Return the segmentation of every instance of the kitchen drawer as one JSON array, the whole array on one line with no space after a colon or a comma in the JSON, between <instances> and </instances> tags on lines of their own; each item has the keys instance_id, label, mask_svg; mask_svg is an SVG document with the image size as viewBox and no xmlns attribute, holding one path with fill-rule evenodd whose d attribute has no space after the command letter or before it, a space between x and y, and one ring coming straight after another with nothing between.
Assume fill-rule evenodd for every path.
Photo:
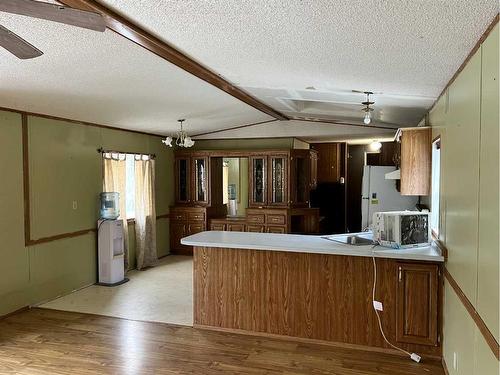
<instances>
[{"instance_id":1,"label":"kitchen drawer","mask_svg":"<svg viewBox=\"0 0 500 375\"><path fill-rule=\"evenodd\" d=\"M269 214L267 215L266 216L266 223L269 224L285 225L286 223L286 217L285 215L277 214Z\"/></svg>"},{"instance_id":2,"label":"kitchen drawer","mask_svg":"<svg viewBox=\"0 0 500 375\"><path fill-rule=\"evenodd\" d=\"M246 232L263 233L265 232L265 226L263 225L247 225L246 228Z\"/></svg>"},{"instance_id":3,"label":"kitchen drawer","mask_svg":"<svg viewBox=\"0 0 500 375\"><path fill-rule=\"evenodd\" d=\"M197 233L202 232L205 230L205 225L202 223L198 224L189 224L189 235Z\"/></svg>"},{"instance_id":4,"label":"kitchen drawer","mask_svg":"<svg viewBox=\"0 0 500 375\"><path fill-rule=\"evenodd\" d=\"M175 210L174 212L172 209L170 216L170 220L177 221L186 221L188 216L187 217L187 212L183 211L179 211Z\"/></svg>"},{"instance_id":5,"label":"kitchen drawer","mask_svg":"<svg viewBox=\"0 0 500 375\"><path fill-rule=\"evenodd\" d=\"M248 223L252 223L263 224L265 223L265 215L263 214L250 214L252 215L247 215L247 219Z\"/></svg>"},{"instance_id":6,"label":"kitchen drawer","mask_svg":"<svg viewBox=\"0 0 500 375\"><path fill-rule=\"evenodd\" d=\"M282 234L286 233L286 227L282 226L268 226L267 228L267 232L270 233L277 233Z\"/></svg>"},{"instance_id":7,"label":"kitchen drawer","mask_svg":"<svg viewBox=\"0 0 500 375\"><path fill-rule=\"evenodd\" d=\"M211 223L210 228L210 230L215 231L225 231L226 229L226 225L222 223Z\"/></svg>"},{"instance_id":8,"label":"kitchen drawer","mask_svg":"<svg viewBox=\"0 0 500 375\"><path fill-rule=\"evenodd\" d=\"M188 220L191 221L203 221L205 220L205 216L204 212L188 212Z\"/></svg>"},{"instance_id":9,"label":"kitchen drawer","mask_svg":"<svg viewBox=\"0 0 500 375\"><path fill-rule=\"evenodd\" d=\"M227 224L227 230L230 231L244 232L245 230L245 224L239 223L231 223Z\"/></svg>"}]
</instances>

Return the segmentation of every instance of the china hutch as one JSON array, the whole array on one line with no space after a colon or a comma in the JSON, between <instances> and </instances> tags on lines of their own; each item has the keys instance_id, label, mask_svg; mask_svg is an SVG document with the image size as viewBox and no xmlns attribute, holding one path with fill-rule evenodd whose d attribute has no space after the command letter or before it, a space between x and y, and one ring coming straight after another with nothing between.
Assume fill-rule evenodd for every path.
<instances>
[{"instance_id":1,"label":"china hutch","mask_svg":"<svg viewBox=\"0 0 500 375\"><path fill-rule=\"evenodd\" d=\"M309 208L310 191L316 187L317 156L314 150L293 150L233 151L229 150L217 151L178 150L175 154L175 205L170 208L170 237L172 253L183 254L192 254L192 248L180 244L180 239L191 234L210 230L280 233L317 233L319 226L319 213L317 209ZM227 208L223 201L223 160L227 157L248 158L248 207L244 216L231 217L227 215Z\"/></svg>"}]
</instances>

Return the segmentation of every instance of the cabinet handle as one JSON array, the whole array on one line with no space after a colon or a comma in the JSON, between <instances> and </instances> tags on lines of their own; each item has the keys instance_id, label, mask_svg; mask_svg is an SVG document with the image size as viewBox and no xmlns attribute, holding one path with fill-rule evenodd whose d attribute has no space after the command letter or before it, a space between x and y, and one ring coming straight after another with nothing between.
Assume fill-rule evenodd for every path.
<instances>
[{"instance_id":1,"label":"cabinet handle","mask_svg":"<svg viewBox=\"0 0 500 375\"><path fill-rule=\"evenodd\" d=\"M399 274L398 279L400 283L402 280L402 268L400 267L398 267L399 270Z\"/></svg>"}]
</instances>

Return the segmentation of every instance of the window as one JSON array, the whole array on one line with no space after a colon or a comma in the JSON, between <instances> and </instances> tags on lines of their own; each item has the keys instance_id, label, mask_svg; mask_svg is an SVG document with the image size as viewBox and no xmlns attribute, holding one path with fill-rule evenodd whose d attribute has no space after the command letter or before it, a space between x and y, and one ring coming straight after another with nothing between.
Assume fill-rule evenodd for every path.
<instances>
[{"instance_id":1,"label":"window","mask_svg":"<svg viewBox=\"0 0 500 375\"><path fill-rule=\"evenodd\" d=\"M431 187L431 229L435 235L439 235L440 207L440 160L441 144L440 137L433 142L432 147L432 169L431 176L432 174Z\"/></svg>"}]
</instances>

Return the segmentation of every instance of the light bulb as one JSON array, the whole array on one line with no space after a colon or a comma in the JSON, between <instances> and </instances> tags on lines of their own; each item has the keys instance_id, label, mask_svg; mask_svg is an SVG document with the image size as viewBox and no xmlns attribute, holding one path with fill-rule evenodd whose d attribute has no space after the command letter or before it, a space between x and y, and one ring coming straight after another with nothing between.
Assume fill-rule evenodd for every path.
<instances>
[{"instance_id":1,"label":"light bulb","mask_svg":"<svg viewBox=\"0 0 500 375\"><path fill-rule=\"evenodd\" d=\"M172 139L173 141L172 137L168 136L163 140L162 139L162 143L166 144L164 145L167 146L172 147Z\"/></svg>"},{"instance_id":2,"label":"light bulb","mask_svg":"<svg viewBox=\"0 0 500 375\"><path fill-rule=\"evenodd\" d=\"M382 146L381 142L375 140L371 142L369 147L371 151L379 151L382 147Z\"/></svg>"},{"instance_id":3,"label":"light bulb","mask_svg":"<svg viewBox=\"0 0 500 375\"><path fill-rule=\"evenodd\" d=\"M365 113L364 120L363 119L364 124L368 125L369 124L371 123L371 113L368 109Z\"/></svg>"}]
</instances>

